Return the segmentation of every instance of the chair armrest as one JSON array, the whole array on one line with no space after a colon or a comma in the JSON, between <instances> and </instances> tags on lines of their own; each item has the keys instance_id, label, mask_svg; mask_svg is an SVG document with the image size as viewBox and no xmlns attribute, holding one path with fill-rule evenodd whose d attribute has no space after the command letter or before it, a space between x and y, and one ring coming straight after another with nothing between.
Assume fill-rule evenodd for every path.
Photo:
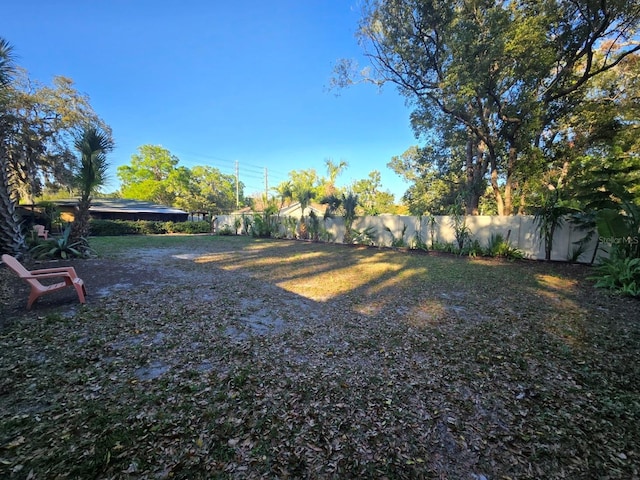
<instances>
[{"instance_id":1,"label":"chair armrest","mask_svg":"<svg viewBox=\"0 0 640 480\"><path fill-rule=\"evenodd\" d=\"M29 271L31 275L38 275L52 273L64 273L75 274L75 269L72 267L57 267L55 268L41 269Z\"/></svg>"},{"instance_id":2,"label":"chair armrest","mask_svg":"<svg viewBox=\"0 0 640 480\"><path fill-rule=\"evenodd\" d=\"M27 279L39 279L37 280L44 278L66 278L73 279L78 277L74 277L67 272L60 272L56 273L47 273L35 275L27 275L20 278Z\"/></svg>"}]
</instances>

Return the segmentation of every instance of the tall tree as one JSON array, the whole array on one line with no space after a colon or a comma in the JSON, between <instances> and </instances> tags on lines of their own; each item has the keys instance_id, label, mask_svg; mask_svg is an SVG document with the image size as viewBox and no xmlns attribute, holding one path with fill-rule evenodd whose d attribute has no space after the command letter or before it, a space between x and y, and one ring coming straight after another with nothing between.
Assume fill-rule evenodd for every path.
<instances>
[{"instance_id":1,"label":"tall tree","mask_svg":"<svg viewBox=\"0 0 640 480\"><path fill-rule=\"evenodd\" d=\"M219 214L231 211L235 208L236 203L235 186L235 177L232 175L226 175L216 168L209 166L195 166L190 169L183 168L184 172L187 176L187 190L177 196L174 205L177 207L189 212L206 212L215 214Z\"/></svg>"},{"instance_id":2,"label":"tall tree","mask_svg":"<svg viewBox=\"0 0 640 480\"><path fill-rule=\"evenodd\" d=\"M403 154L393 157L387 165L393 170L411 184L403 196L403 203L407 205L411 214L419 216L426 214L446 214L459 196L463 180L460 162L450 161L460 157L451 157L448 150L431 145L421 148L414 146L407 149Z\"/></svg>"},{"instance_id":3,"label":"tall tree","mask_svg":"<svg viewBox=\"0 0 640 480\"><path fill-rule=\"evenodd\" d=\"M338 176L348 167L348 163L343 160L337 163L330 158L325 160L325 165L327 169L328 178L325 182L323 196L328 196L337 194L338 190L336 186L336 181Z\"/></svg>"},{"instance_id":4,"label":"tall tree","mask_svg":"<svg viewBox=\"0 0 640 480\"><path fill-rule=\"evenodd\" d=\"M110 135L102 131L96 126L87 126L81 135L77 137L74 145L79 155L79 162L75 174L76 185L80 192L80 197L71 232L71 240L85 242L89 235L90 217L89 212L93 194L105 183L108 165L107 154L113 150L114 144Z\"/></svg>"},{"instance_id":5,"label":"tall tree","mask_svg":"<svg viewBox=\"0 0 640 480\"><path fill-rule=\"evenodd\" d=\"M282 182L272 189L277 193L277 197L280 202L279 210L283 207L287 201L291 201L293 198L293 192L292 194L293 186L291 180L287 180Z\"/></svg>"},{"instance_id":6,"label":"tall tree","mask_svg":"<svg viewBox=\"0 0 640 480\"><path fill-rule=\"evenodd\" d=\"M139 146L137 154L132 155L130 165L118 166L117 175L121 182L121 193L124 198L143 200L169 206L173 205L176 198L177 183L185 177L175 170L180 160L168 150L160 146L148 145Z\"/></svg>"},{"instance_id":7,"label":"tall tree","mask_svg":"<svg viewBox=\"0 0 640 480\"><path fill-rule=\"evenodd\" d=\"M382 191L381 175L379 171L375 170L369 173L368 178L355 181L350 188L353 194L359 198L359 204L360 214L365 215L377 215L383 213L395 213L394 195L388 191Z\"/></svg>"},{"instance_id":8,"label":"tall tree","mask_svg":"<svg viewBox=\"0 0 640 480\"><path fill-rule=\"evenodd\" d=\"M353 243L353 224L357 216L357 209L359 205L358 195L351 192L343 193L339 196L332 195L324 198L322 202L328 206L328 207L325 213L325 218L332 218L335 214L339 214L343 217L345 225L345 233L343 239L343 243L349 244Z\"/></svg>"},{"instance_id":9,"label":"tall tree","mask_svg":"<svg viewBox=\"0 0 640 480\"><path fill-rule=\"evenodd\" d=\"M143 200L183 209L189 212L204 212L218 214L234 210L236 202L236 178L232 175L224 174L216 168L209 166L195 166L191 169L179 165L179 158L161 146L145 145L138 148L138 153L131 156L131 164L118 167L117 174L122 184L120 193L125 198ZM241 182L238 186L238 192L242 200L244 186Z\"/></svg>"},{"instance_id":10,"label":"tall tree","mask_svg":"<svg viewBox=\"0 0 640 480\"><path fill-rule=\"evenodd\" d=\"M577 158L571 163L568 182L572 195L577 193L579 198L585 194L584 185L596 185L603 178L609 178L616 183L623 185L635 199L636 203L640 205L640 56L636 54L625 59L616 70L601 76L594 82L587 98L568 122L567 130L572 136L565 138L566 150Z\"/></svg>"},{"instance_id":11,"label":"tall tree","mask_svg":"<svg viewBox=\"0 0 640 480\"><path fill-rule=\"evenodd\" d=\"M11 176L11 171L9 167L7 145L6 139L12 123L6 108L9 94L8 90L15 68L13 50L12 46L4 39L0 37L0 251L19 257L26 251L26 241L21 228L21 220L15 210L16 198L12 195Z\"/></svg>"},{"instance_id":12,"label":"tall tree","mask_svg":"<svg viewBox=\"0 0 640 480\"><path fill-rule=\"evenodd\" d=\"M640 23L640 5L638 1L544 0L526 0L502 2L459 0L444 2L433 0L367 0L358 35L374 68L373 75L364 74L364 80L381 84L394 83L413 106L412 120L417 133L430 134L443 119L454 122L475 138L474 145L486 158L488 170L487 174L500 214L513 214L515 190L532 174L526 165L545 141L545 135L584 98L586 87L591 79L613 68L626 57L640 49L635 37ZM354 62L344 61L336 66L335 85L342 86L354 83ZM606 48L606 55L596 55L598 48Z\"/></svg>"},{"instance_id":13,"label":"tall tree","mask_svg":"<svg viewBox=\"0 0 640 480\"><path fill-rule=\"evenodd\" d=\"M112 135L110 129L93 110L87 96L78 92L74 86L73 80L60 76L54 77L51 87L31 80L25 71L19 70L12 85L8 111L11 117L12 126L6 138L9 165L15 180L14 184L15 194L22 200L29 202L42 193L44 187L61 186L70 191L73 187L73 173L77 160L73 152L75 139L88 124L97 125L107 134Z\"/></svg>"}]
</instances>

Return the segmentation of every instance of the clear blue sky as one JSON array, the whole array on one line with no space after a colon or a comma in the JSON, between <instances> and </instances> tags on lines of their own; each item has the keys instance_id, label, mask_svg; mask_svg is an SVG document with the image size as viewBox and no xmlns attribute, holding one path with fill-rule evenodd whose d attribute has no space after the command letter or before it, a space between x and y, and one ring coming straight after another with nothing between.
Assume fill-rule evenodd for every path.
<instances>
[{"instance_id":1,"label":"clear blue sky","mask_svg":"<svg viewBox=\"0 0 640 480\"><path fill-rule=\"evenodd\" d=\"M246 195L264 190L264 171L266 167L270 187L286 179L289 171L315 168L320 175L326 175L324 160L347 161L350 165L337 181L341 186L366 177L371 170L381 171L383 186L399 198L408 186L386 166L392 156L401 154L416 141L409 125L409 110L395 88L388 86L381 93L371 85L359 85L341 92L339 96L327 91L334 63L340 58L354 58L363 63L362 51L354 35L360 15L356 0L247 0L240 2L193 0L107 0L34 0L18 2L14 0L3 4L3 26L0 34L14 46L18 64L27 69L31 78L49 84L55 74L73 78L77 89L89 96L94 109L112 128L117 147L111 157L109 192L118 188L116 167L128 163L139 146L146 144L162 145L180 158L180 166L209 165L231 174L237 160Z\"/></svg>"}]
</instances>

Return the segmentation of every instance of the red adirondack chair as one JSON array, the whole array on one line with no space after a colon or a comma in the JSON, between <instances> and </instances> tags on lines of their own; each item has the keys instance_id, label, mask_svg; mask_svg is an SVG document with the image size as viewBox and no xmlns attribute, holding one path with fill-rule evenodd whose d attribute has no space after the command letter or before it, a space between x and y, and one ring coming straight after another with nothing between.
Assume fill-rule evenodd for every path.
<instances>
[{"instance_id":1,"label":"red adirondack chair","mask_svg":"<svg viewBox=\"0 0 640 480\"><path fill-rule=\"evenodd\" d=\"M4 253L1 260L23 280L30 285L31 289L27 304L27 310L30 310L34 302L41 296L68 287L73 286L77 293L80 303L84 304L85 300L86 290L83 281L77 275L73 267L63 267L44 269L29 271L15 258ZM60 282L48 285L43 285L39 280L46 279L56 279L56 278L64 280Z\"/></svg>"}]
</instances>

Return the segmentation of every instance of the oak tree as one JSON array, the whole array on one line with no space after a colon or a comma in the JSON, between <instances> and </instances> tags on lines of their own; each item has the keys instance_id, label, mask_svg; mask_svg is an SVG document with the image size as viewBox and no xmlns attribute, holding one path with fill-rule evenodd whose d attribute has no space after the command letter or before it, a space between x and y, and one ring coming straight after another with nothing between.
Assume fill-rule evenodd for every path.
<instances>
[{"instance_id":1,"label":"oak tree","mask_svg":"<svg viewBox=\"0 0 640 480\"><path fill-rule=\"evenodd\" d=\"M516 190L526 183L529 177L538 173L526 164L536 160L549 132L584 99L590 80L618 66L622 60L640 49L636 36L640 18L639 1L547 0L517 0L504 2L469 0L440 1L434 0L366 0L358 35L373 68L359 71L353 61L342 61L336 67L334 86L343 87L360 80L383 84L394 83L413 108L412 123L418 134L438 134L437 126L445 120L455 124L472 138L469 164L487 164L486 174L500 214L513 214Z\"/></svg>"}]
</instances>

